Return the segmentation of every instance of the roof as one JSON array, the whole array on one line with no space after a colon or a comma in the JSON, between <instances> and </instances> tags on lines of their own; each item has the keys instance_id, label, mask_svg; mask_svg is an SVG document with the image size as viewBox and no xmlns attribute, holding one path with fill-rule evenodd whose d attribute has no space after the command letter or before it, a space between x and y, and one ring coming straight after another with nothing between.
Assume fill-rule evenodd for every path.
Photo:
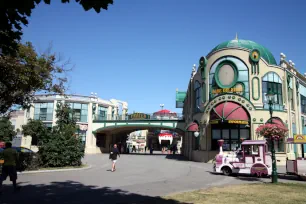
<instances>
[{"instance_id":1,"label":"roof","mask_svg":"<svg viewBox=\"0 0 306 204\"><path fill-rule=\"evenodd\" d=\"M268 49L261 45L255 42L249 40L245 40L235 39L236 40L232 40L224 42L216 46L208 55L212 54L213 53L222 49L231 48L243 48L249 50L258 49L260 53L262 58L268 63L272 65L277 65L276 61L273 55Z\"/></svg>"},{"instance_id":2,"label":"roof","mask_svg":"<svg viewBox=\"0 0 306 204\"><path fill-rule=\"evenodd\" d=\"M265 140L246 140L242 142L242 145L264 145L268 142Z\"/></svg>"}]
</instances>

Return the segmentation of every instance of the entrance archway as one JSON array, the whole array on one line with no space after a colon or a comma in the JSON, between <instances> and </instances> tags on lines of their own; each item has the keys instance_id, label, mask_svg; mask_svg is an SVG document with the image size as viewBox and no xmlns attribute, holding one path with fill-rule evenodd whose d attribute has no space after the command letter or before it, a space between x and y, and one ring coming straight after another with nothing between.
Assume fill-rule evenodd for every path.
<instances>
[{"instance_id":1,"label":"entrance archway","mask_svg":"<svg viewBox=\"0 0 306 204\"><path fill-rule=\"evenodd\" d=\"M250 116L247 110L241 105L237 103L229 101L225 101L216 105L211 109L210 114L209 124L211 127L211 150L218 150L218 140L223 138L224 142L223 149L226 151L234 151L239 147L241 139L250 139L251 134L250 125Z\"/></svg>"}]
</instances>

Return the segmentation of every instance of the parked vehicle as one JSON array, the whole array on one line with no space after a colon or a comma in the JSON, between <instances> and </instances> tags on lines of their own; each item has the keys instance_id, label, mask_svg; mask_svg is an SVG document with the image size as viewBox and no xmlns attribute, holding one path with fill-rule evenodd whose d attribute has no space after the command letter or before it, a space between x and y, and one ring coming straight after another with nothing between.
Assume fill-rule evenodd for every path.
<instances>
[{"instance_id":1,"label":"parked vehicle","mask_svg":"<svg viewBox=\"0 0 306 204\"><path fill-rule=\"evenodd\" d=\"M293 137L295 138L288 138L287 141L288 144L292 144L294 145L301 144L302 146L302 157L298 157L294 160L288 160L287 158L286 165L286 172L287 174L296 175L300 177L306 177L306 158L304 158L304 149L303 145L306 144L306 135L297 135Z\"/></svg>"},{"instance_id":2,"label":"parked vehicle","mask_svg":"<svg viewBox=\"0 0 306 204\"><path fill-rule=\"evenodd\" d=\"M15 148L17 152L24 152L28 153L32 153L34 152L30 149L23 147L12 147L14 150ZM6 148L0 148L0 152L1 152Z\"/></svg>"},{"instance_id":3,"label":"parked vehicle","mask_svg":"<svg viewBox=\"0 0 306 204\"><path fill-rule=\"evenodd\" d=\"M228 154L224 154L222 150L222 146L224 142L222 139L218 141L220 147L220 151L218 155L216 155L215 160L216 160L213 168L215 172L219 173L223 173L224 175L239 174L244 174L255 175L259 177L262 176L270 176L272 172L272 161L271 154L268 150L268 143L264 140L246 140L241 143L241 148L234 152Z\"/></svg>"}]
</instances>

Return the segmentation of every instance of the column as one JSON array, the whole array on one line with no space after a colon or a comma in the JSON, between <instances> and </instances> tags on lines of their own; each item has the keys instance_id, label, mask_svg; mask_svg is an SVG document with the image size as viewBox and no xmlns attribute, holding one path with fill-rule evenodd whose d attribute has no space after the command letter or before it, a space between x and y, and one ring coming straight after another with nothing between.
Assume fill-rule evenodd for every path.
<instances>
[{"instance_id":1,"label":"column","mask_svg":"<svg viewBox=\"0 0 306 204\"><path fill-rule=\"evenodd\" d=\"M57 104L57 100L54 100L53 105L53 115L52 126L55 126L56 124L57 119L56 116Z\"/></svg>"},{"instance_id":2,"label":"column","mask_svg":"<svg viewBox=\"0 0 306 204\"><path fill-rule=\"evenodd\" d=\"M88 128L86 134L86 142L85 144L87 152L86 150L87 153L89 148L93 148L94 147L93 142L93 138L95 138L95 137L92 132L93 131L92 128L92 103L89 103L88 106L88 114L87 118L88 122Z\"/></svg>"}]
</instances>

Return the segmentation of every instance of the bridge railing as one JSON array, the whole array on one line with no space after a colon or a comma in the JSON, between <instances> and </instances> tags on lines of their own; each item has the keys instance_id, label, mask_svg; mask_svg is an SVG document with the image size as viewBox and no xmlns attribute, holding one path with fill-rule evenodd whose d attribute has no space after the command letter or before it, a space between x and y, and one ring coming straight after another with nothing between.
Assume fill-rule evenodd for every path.
<instances>
[{"instance_id":1,"label":"bridge railing","mask_svg":"<svg viewBox=\"0 0 306 204\"><path fill-rule=\"evenodd\" d=\"M183 120L183 116L181 113L177 113L151 114L138 113L134 113L132 114L121 115L103 114L97 114L93 116L93 120L96 121L119 120L121 121L126 120Z\"/></svg>"}]
</instances>

